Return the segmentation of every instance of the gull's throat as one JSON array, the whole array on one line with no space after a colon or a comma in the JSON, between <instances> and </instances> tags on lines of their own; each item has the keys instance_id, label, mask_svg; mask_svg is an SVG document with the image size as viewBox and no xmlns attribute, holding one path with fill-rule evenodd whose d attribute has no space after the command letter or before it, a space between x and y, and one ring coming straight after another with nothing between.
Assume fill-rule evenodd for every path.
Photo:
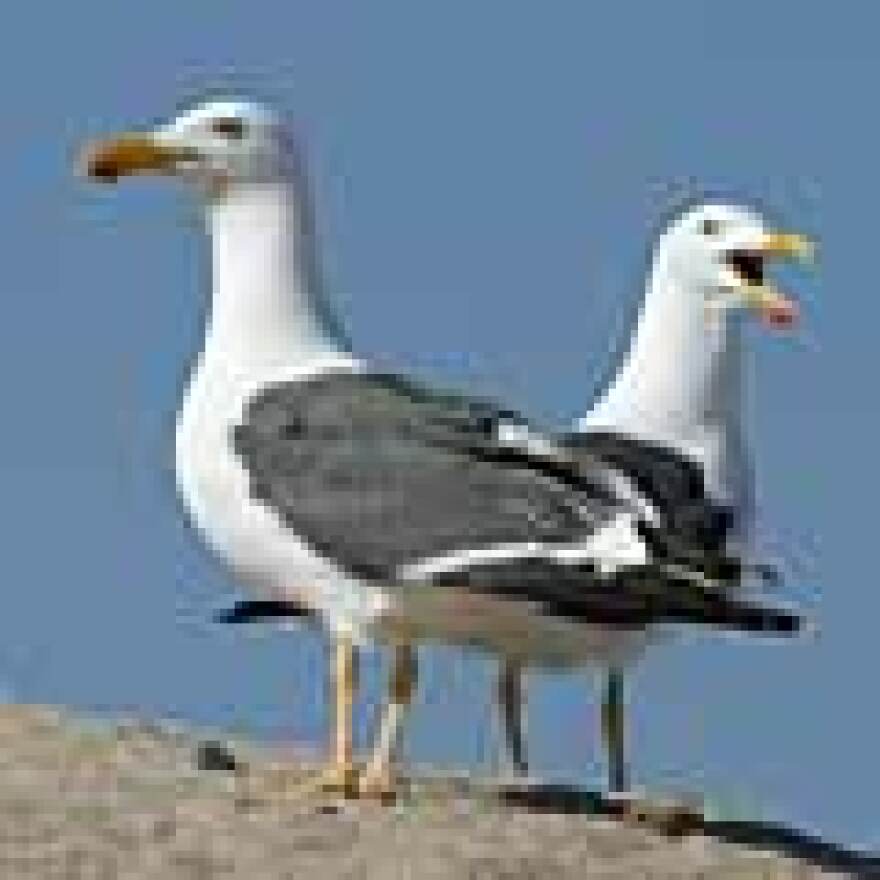
<instances>
[{"instance_id":1,"label":"gull's throat","mask_svg":"<svg viewBox=\"0 0 880 880\"><path fill-rule=\"evenodd\" d=\"M735 501L743 494L745 476L744 445L742 436L743 366L739 326L724 315L707 308L704 292L687 289L673 279L660 262L654 269L630 349L611 385L579 425L584 430L616 430L673 448L702 463L710 489Z\"/></svg>"},{"instance_id":2,"label":"gull's throat","mask_svg":"<svg viewBox=\"0 0 880 880\"><path fill-rule=\"evenodd\" d=\"M208 202L208 225L211 239L212 291L205 343L205 358L222 358L230 368L253 370L302 365L344 350L320 291L311 225L293 180L248 185L230 184L222 195Z\"/></svg>"}]
</instances>

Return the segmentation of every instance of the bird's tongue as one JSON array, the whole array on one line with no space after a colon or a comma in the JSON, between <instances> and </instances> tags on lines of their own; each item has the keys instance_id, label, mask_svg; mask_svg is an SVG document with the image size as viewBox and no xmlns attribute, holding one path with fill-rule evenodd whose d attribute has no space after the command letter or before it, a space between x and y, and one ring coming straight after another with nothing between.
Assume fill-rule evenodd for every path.
<instances>
[{"instance_id":1,"label":"bird's tongue","mask_svg":"<svg viewBox=\"0 0 880 880\"><path fill-rule=\"evenodd\" d=\"M793 300L781 294L778 294L761 306L760 313L762 323L770 329L779 330L791 328L797 322L799 314L797 303Z\"/></svg>"}]
</instances>

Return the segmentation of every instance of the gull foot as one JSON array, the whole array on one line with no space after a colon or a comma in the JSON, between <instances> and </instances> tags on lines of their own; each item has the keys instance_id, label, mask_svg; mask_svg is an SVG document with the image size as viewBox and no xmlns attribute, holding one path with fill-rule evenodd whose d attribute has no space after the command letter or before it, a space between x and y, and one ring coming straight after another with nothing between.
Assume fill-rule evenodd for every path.
<instances>
[{"instance_id":1,"label":"gull foot","mask_svg":"<svg viewBox=\"0 0 880 880\"><path fill-rule=\"evenodd\" d=\"M347 798L355 798L359 796L360 780L362 768L359 764L353 763L342 764L334 763L322 768L302 785L297 788L295 794L300 795L335 795Z\"/></svg>"},{"instance_id":2,"label":"gull foot","mask_svg":"<svg viewBox=\"0 0 880 880\"><path fill-rule=\"evenodd\" d=\"M377 800L382 803L393 803L401 796L403 779L395 773L387 770L373 771L367 770L360 778L358 785L358 796L364 799Z\"/></svg>"},{"instance_id":3,"label":"gull foot","mask_svg":"<svg viewBox=\"0 0 880 880\"><path fill-rule=\"evenodd\" d=\"M352 763L330 765L319 772L317 779L313 781L315 788L319 791L331 794L338 794L347 797L356 797L359 789L359 781L362 769L358 764Z\"/></svg>"}]
</instances>

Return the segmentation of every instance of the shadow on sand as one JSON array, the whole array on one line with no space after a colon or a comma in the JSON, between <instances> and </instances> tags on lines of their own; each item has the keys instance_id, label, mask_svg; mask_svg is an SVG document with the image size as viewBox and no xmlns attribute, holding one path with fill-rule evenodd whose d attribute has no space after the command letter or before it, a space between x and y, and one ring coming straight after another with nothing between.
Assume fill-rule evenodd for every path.
<instances>
[{"instance_id":1,"label":"shadow on sand","mask_svg":"<svg viewBox=\"0 0 880 880\"><path fill-rule=\"evenodd\" d=\"M690 813L672 811L663 821L645 818L644 825L675 837L696 833L723 842L752 847L757 850L795 859L831 871L846 872L855 878L880 878L880 855L852 850L824 841L813 835L774 823L742 820L713 820ZM562 785L539 784L535 785L504 785L499 790L501 800L506 804L531 810L625 819L630 815L628 802L612 799L599 793Z\"/></svg>"}]
</instances>

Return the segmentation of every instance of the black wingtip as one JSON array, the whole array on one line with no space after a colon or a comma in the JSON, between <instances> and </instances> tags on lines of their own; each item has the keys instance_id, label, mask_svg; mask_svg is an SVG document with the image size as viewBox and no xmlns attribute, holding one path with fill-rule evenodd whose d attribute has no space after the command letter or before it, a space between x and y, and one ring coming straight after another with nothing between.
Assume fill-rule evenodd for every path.
<instances>
[{"instance_id":1,"label":"black wingtip","mask_svg":"<svg viewBox=\"0 0 880 880\"><path fill-rule=\"evenodd\" d=\"M230 608L224 609L214 614L213 619L216 623L231 624L240 624L282 619L303 618L309 619L313 616L311 609L296 602L275 600L244 600L236 603Z\"/></svg>"},{"instance_id":2,"label":"black wingtip","mask_svg":"<svg viewBox=\"0 0 880 880\"><path fill-rule=\"evenodd\" d=\"M753 634L792 636L801 632L805 624L804 618L798 613L780 608L767 607L741 602L732 602L728 601L706 611L701 617L701 622L725 628Z\"/></svg>"},{"instance_id":3,"label":"black wingtip","mask_svg":"<svg viewBox=\"0 0 880 880\"><path fill-rule=\"evenodd\" d=\"M798 614L779 609L762 609L756 609L754 615L755 627L749 631L760 633L786 635L794 635L800 633L804 626L804 619Z\"/></svg>"}]
</instances>

